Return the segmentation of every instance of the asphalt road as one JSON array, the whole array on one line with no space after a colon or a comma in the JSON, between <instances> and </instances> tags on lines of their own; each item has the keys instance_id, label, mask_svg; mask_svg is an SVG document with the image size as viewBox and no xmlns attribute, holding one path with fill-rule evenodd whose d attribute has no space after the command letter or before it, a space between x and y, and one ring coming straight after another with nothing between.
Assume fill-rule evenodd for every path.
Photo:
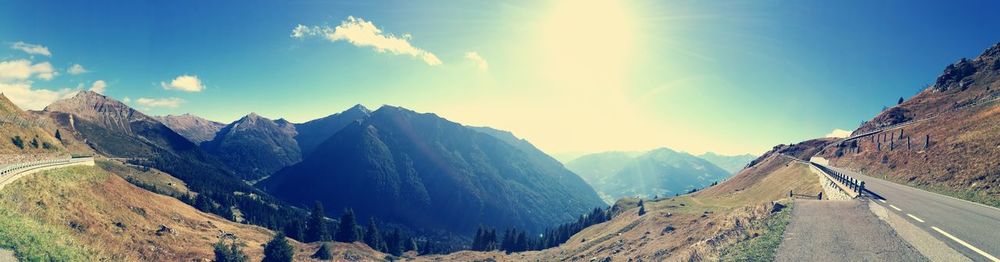
<instances>
[{"instance_id":1,"label":"asphalt road","mask_svg":"<svg viewBox=\"0 0 1000 262\"><path fill-rule=\"evenodd\" d=\"M926 261L927 259L897 235L893 229L869 211L868 202L852 200L837 201L833 200L800 200L796 200L792 209L792 218L783 236L783 240L776 253L775 260L780 262L817 261Z\"/></svg>"},{"instance_id":2,"label":"asphalt road","mask_svg":"<svg viewBox=\"0 0 1000 262\"><path fill-rule=\"evenodd\" d=\"M870 177L849 170L827 166L850 176L863 180L868 191L866 194L872 198L872 203L882 205L887 209L909 219L911 223L920 228L925 230L933 236L975 261L989 261L1000 262L1000 209L995 208L926 191L876 178Z\"/></svg>"}]
</instances>

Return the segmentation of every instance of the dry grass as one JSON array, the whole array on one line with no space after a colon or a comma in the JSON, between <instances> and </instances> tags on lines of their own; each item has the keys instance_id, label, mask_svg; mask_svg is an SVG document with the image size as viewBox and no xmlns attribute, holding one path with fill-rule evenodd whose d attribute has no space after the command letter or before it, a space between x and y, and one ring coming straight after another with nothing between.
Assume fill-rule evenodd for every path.
<instances>
[{"instance_id":1,"label":"dry grass","mask_svg":"<svg viewBox=\"0 0 1000 262\"><path fill-rule=\"evenodd\" d=\"M166 173L156 169L150 168L143 168L130 166L117 161L109 160L97 160L96 164L103 169L119 176L127 180L134 181L144 184L154 186L157 191L171 195L183 195L193 193L187 187L186 183Z\"/></svg>"},{"instance_id":2,"label":"dry grass","mask_svg":"<svg viewBox=\"0 0 1000 262\"><path fill-rule=\"evenodd\" d=\"M904 137L911 137L911 149L907 150L905 139L895 141L896 150L888 151L884 141L881 152L870 139L859 139L860 153L846 153L838 158L833 148L825 154L834 165L863 171L867 174L888 179L900 183L907 184L995 206L1000 206L1000 104L995 103L976 108L939 114L936 118L904 127ZM924 135L931 135L931 147L923 149ZM899 130L890 130L898 136Z\"/></svg>"},{"instance_id":3,"label":"dry grass","mask_svg":"<svg viewBox=\"0 0 1000 262\"><path fill-rule=\"evenodd\" d=\"M13 211L24 224L36 224L68 242L83 245L93 260L128 261L187 261L212 258L211 245L217 241L221 232L231 233L247 244L245 250L252 259L259 260L262 255L262 245L274 234L263 228L231 222L217 216L200 212L173 198L152 193L136 187L119 177L94 167L74 167L43 172L23 178L1 190L0 209ZM315 251L314 247L291 241L297 250L311 254ZM173 233L156 235L161 225L171 228ZM14 246L15 251L29 248Z\"/></svg>"},{"instance_id":4,"label":"dry grass","mask_svg":"<svg viewBox=\"0 0 1000 262\"><path fill-rule=\"evenodd\" d=\"M765 223L754 223L772 216L771 201L786 201L788 190L814 194L821 190L818 179L804 164L792 162L787 158L775 156L767 158L752 169L745 170L733 178L717 186L692 195L644 201L648 213L638 216L635 199L624 199L616 203L616 208L623 209L622 213L610 221L586 228L558 247L544 250L509 254L498 252L478 252L466 251L445 255L425 256L407 259L414 261L589 261L610 258L614 261L642 260L653 261L719 260L721 252L736 244L768 233L773 227Z\"/></svg>"}]
</instances>

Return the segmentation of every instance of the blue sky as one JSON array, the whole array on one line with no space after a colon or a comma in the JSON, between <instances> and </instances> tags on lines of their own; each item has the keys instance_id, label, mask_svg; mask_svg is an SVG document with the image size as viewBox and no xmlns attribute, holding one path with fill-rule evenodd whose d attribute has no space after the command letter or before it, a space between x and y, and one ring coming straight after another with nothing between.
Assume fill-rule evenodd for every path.
<instances>
[{"instance_id":1,"label":"blue sky","mask_svg":"<svg viewBox=\"0 0 1000 262\"><path fill-rule=\"evenodd\" d=\"M36 108L76 90L89 89L101 79L104 93L153 115L192 113L221 122L230 122L250 112L300 122L335 113L359 103L374 108L386 103L438 114L464 124L489 126L510 130L548 152L558 154L618 150L642 150L663 146L690 152L761 153L774 145L823 136L835 129L852 130L901 96L910 97L932 81L948 63L977 54L1000 39L1000 4L989 1L955 1L947 3L912 1L564 1L4 1L0 12L0 72L0 89L23 107ZM72 74L69 67L79 63L87 72ZM307 33L294 38L294 29L301 24ZM428 62L429 54L440 62Z\"/></svg>"}]
</instances>

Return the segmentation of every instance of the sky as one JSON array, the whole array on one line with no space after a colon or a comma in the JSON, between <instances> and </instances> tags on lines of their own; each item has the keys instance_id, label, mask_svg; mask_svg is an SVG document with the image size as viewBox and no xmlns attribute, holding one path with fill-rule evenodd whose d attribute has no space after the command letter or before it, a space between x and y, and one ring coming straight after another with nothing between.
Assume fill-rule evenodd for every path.
<instances>
[{"instance_id":1,"label":"sky","mask_svg":"<svg viewBox=\"0 0 1000 262\"><path fill-rule=\"evenodd\" d=\"M230 122L250 113L302 122L339 112L359 103L373 109L386 103L435 114L459 123L508 130L552 154L561 155L616 150L632 151L666 147L693 153L760 154L775 146L851 130L900 98L912 96L933 82L945 66L963 57L973 57L1000 40L1000 3L989 1L641 1L612 0L506 1L63 1L4 1L0 6L0 91L24 108L36 110L81 90L95 90L152 115L192 113L218 122Z\"/></svg>"}]
</instances>

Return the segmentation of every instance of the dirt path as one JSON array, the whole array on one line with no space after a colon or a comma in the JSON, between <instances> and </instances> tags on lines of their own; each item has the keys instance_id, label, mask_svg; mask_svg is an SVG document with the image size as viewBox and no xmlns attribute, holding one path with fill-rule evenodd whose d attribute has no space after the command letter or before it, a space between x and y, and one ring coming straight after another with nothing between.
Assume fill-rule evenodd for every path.
<instances>
[{"instance_id":1,"label":"dirt path","mask_svg":"<svg viewBox=\"0 0 1000 262\"><path fill-rule=\"evenodd\" d=\"M872 214L864 201L796 200L792 212L792 219L783 236L783 240L776 254L775 261L927 261L925 257L899 237L891 227Z\"/></svg>"}]
</instances>

